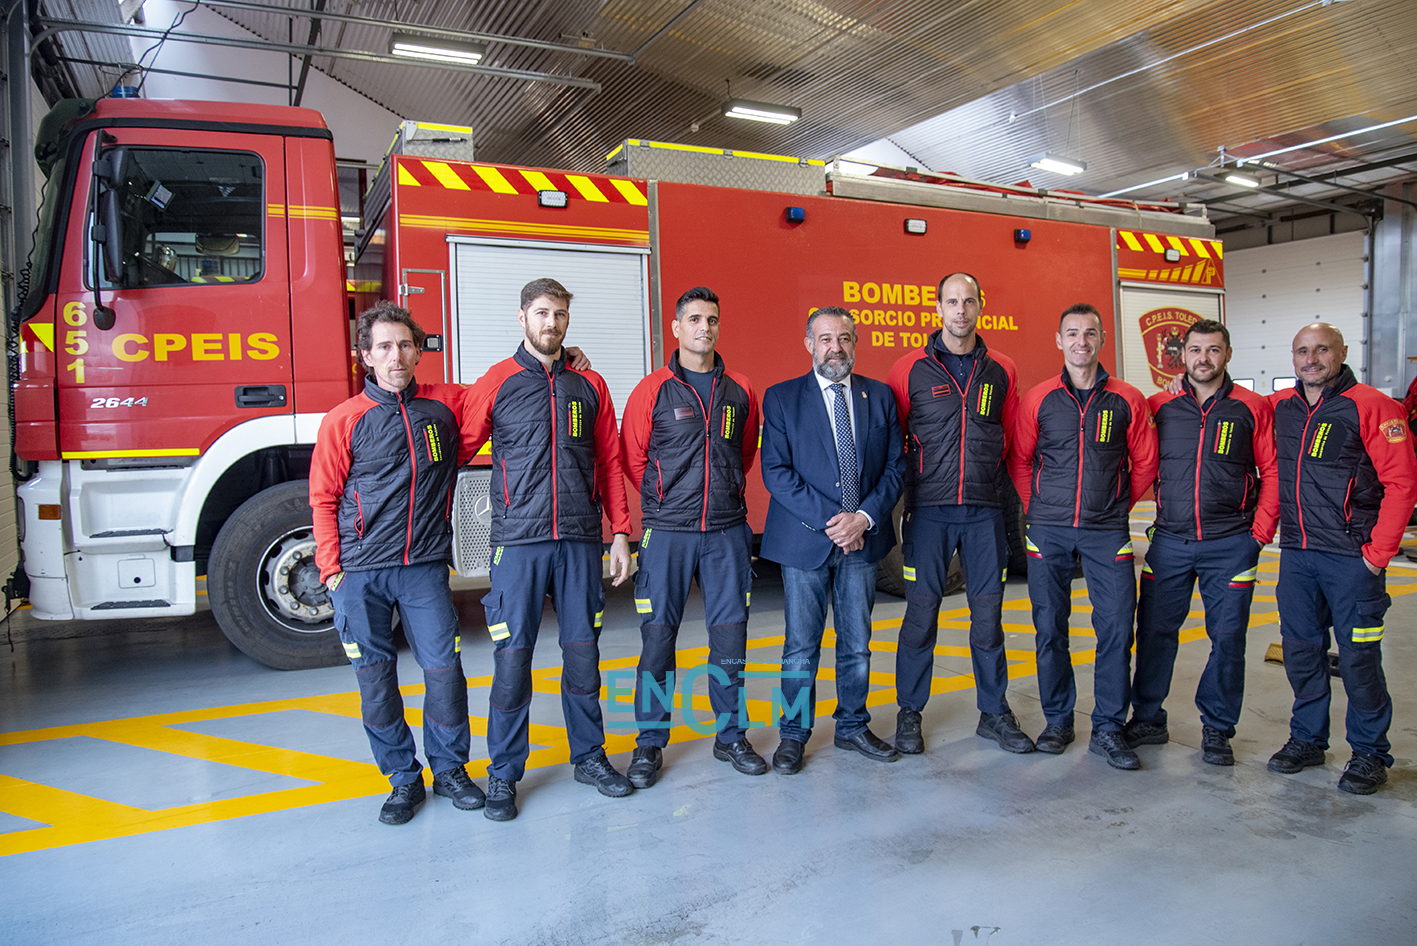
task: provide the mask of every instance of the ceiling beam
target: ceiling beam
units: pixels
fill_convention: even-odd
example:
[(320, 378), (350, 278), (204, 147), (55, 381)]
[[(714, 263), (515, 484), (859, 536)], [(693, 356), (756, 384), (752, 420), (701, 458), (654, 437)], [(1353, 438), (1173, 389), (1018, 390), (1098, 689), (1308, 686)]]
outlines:
[(45, 17), (38, 17), (33, 20), (44, 28), (32, 41), (32, 54), (45, 40), (58, 33), (71, 31), (130, 36), (154, 40), (161, 40), (254, 49), (300, 56), (308, 54), (331, 58), (486, 75), (493, 78), (514, 79), (586, 88), (599, 92), (602, 85), (588, 78), (490, 66), (424, 62), (390, 55), (354, 50), (316, 47), (251, 38), (216, 36), (186, 32), (172, 32), (142, 27)]
[[(1277, 174), (1286, 176), (1305, 183), (1334, 188), (1365, 196), (1373, 196), (1371, 191), (1340, 184), (1335, 181), (1325, 181), (1286, 170), (1261, 161), (1258, 166)], [(1388, 199), (1417, 208), (1417, 202), (1395, 197), (1388, 197)], [(1297, 195), (1292, 195), (1292, 187), (1286, 187), (1285, 192), (1298, 199)]]
[(521, 46), (551, 51), (613, 59), (632, 65), (635, 61), (635, 55), (597, 47), (589, 47), (482, 32), (450, 29), (407, 22), (395, 22), (385, 19), (329, 12), (316, 13), (309, 10), (255, 2), (251, 0), (201, 0), (203, 5), (227, 7), (280, 16), (293, 16), (303, 18), (313, 18), (400, 30), (405, 29), (432, 36), (471, 42), (482, 42)]
[[(1367, 217), (1372, 215), (1351, 207), (1301, 196), (1287, 191), (1261, 185), (1254, 188), (1245, 188), (1237, 193), (1251, 193), (1260, 192), (1284, 199), (1296, 201), (1318, 207), (1334, 213), (1349, 213)], [(1195, 175), (1196, 178), (1220, 184), (1230, 184), (1219, 176), (1197, 171)], [(1213, 201), (1228, 200), (1233, 199), (1234, 195), (1228, 195), (1224, 197), (1199, 201), (1207, 206)]]

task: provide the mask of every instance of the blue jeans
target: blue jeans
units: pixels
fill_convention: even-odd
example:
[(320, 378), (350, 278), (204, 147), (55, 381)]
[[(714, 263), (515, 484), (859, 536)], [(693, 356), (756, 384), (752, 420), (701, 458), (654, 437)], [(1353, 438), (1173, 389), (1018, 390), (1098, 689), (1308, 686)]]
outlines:
[[(783, 677), (781, 684), (784, 712), (780, 720), (780, 737), (806, 743), (811, 737), (816, 701), (816, 682), (829, 598), (833, 609), (836, 638), (836, 688), (838, 705), (834, 714), (837, 736), (849, 737), (866, 728), (870, 718), (865, 706), (869, 683), (871, 618), (876, 586), (876, 562), (868, 561), (862, 552), (845, 553), (834, 547), (826, 562), (816, 569), (801, 569), (783, 565), (786, 628), (782, 664), (783, 672), (808, 670), (808, 677)], [(808, 691), (806, 704), (793, 711), (804, 688)]]

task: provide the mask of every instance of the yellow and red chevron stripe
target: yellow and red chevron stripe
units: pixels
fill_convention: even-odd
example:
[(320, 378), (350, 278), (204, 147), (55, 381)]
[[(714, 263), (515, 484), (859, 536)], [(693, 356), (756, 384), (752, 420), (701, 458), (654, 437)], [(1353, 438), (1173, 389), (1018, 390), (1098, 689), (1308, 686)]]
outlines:
[(1162, 254), (1171, 249), (1177, 250), (1181, 258), (1194, 257), (1201, 259), (1223, 259), (1223, 245), (1221, 241), (1163, 235), (1140, 231), (1118, 230), (1117, 249)]
[(398, 222), (401, 227), (438, 230), (449, 233), (478, 233), (508, 236), (528, 236), (547, 239), (580, 240), (643, 246), (649, 246), (648, 231), (636, 229), (549, 224), (516, 220), (461, 218), (432, 215), (400, 214)]
[(648, 204), (643, 182), (630, 179), (578, 174), (551, 170), (540, 170), (403, 156), (396, 160), (397, 183), (402, 187), (424, 187), (466, 191), (480, 191), (511, 195), (516, 194), (533, 195), (542, 190), (563, 190), (571, 200), (644, 206)]

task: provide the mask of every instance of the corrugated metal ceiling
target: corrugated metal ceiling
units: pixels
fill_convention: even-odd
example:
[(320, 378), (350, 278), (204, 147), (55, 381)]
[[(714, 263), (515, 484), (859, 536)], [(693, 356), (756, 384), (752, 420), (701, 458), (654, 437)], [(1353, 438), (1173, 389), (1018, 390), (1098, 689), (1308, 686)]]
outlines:
[[(314, 66), (402, 116), (473, 125), (479, 156), (485, 160), (601, 171), (605, 153), (627, 136), (822, 158), (888, 137), (923, 167), (1007, 182), (1022, 180), (1103, 193), (1209, 164), (1222, 144), (1237, 154), (1255, 154), (1417, 113), (1417, 8), (1412, 0), (1167, 0), (1142, 5), (1115, 0), (966, 0), (944, 3), (887, 0), (329, 0), (326, 10), (382, 20), (597, 46), (636, 54), (634, 65), (568, 52), (492, 43), (488, 64), (595, 79), (601, 92), (522, 80), (316, 57)], [(1308, 173), (1417, 152), (1413, 122), (1371, 136), (1277, 157), (1288, 167)], [(304, 40), (309, 22), (283, 11), (309, 9), (308, 0), (276, 0), (268, 12), (213, 8), (269, 41)], [(787, 128), (724, 119), (718, 107), (731, 95), (797, 106), (804, 118)], [(317, 45), (382, 52), (388, 49), (390, 27), (326, 21)], [(1046, 149), (1071, 153), (1088, 161), (1088, 172), (1070, 180), (1027, 169), (1028, 158)], [(1191, 179), (1136, 192), (1139, 197), (1217, 198), (1229, 187)], [(1212, 208), (1260, 212), (1283, 198), (1251, 193)], [(1399, 162), (1354, 178), (1369, 183), (1412, 173)]]

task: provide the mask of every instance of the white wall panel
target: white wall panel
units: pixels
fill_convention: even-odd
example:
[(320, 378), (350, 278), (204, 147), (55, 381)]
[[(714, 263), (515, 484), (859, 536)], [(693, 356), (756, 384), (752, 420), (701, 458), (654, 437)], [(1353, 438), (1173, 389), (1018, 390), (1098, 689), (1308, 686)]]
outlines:
[(1348, 362), (1360, 381), (1366, 381), (1367, 347), (1364, 289), (1364, 232), (1354, 232), (1231, 252), (1225, 258), (1227, 324), (1231, 332), (1234, 355), (1229, 369), (1233, 377), (1255, 379), (1255, 390), (1266, 395), (1272, 391), (1275, 378), (1293, 380), (1290, 350), (1293, 337), (1304, 325), (1318, 320), (1332, 323), (1343, 333), (1349, 349)]

